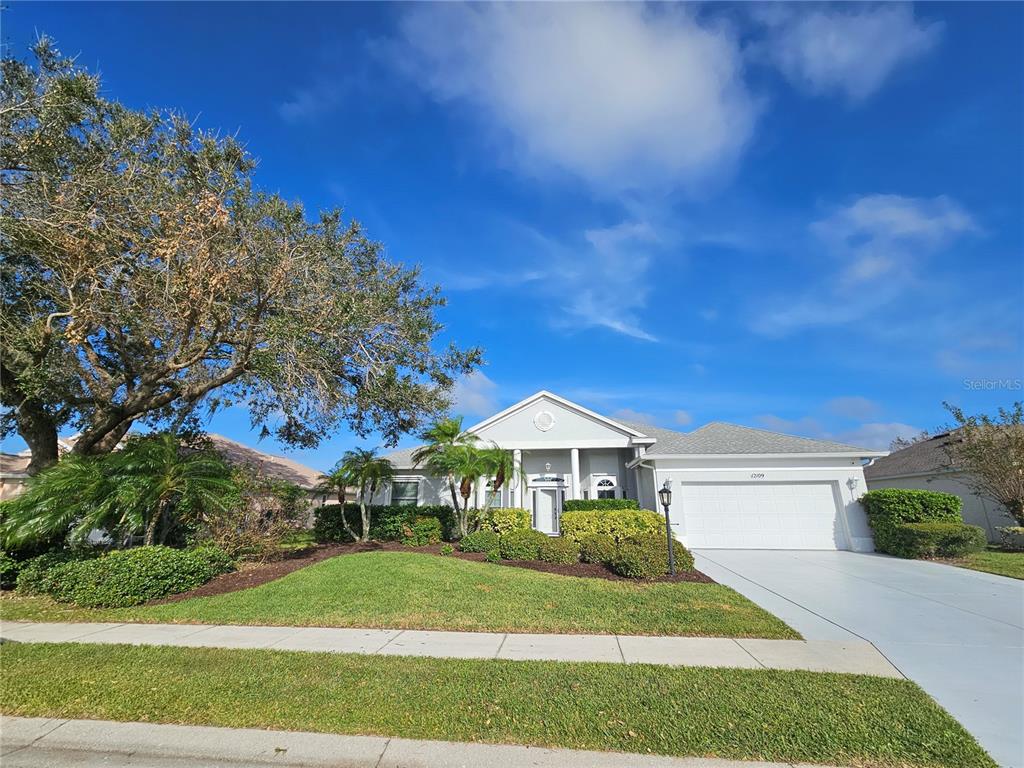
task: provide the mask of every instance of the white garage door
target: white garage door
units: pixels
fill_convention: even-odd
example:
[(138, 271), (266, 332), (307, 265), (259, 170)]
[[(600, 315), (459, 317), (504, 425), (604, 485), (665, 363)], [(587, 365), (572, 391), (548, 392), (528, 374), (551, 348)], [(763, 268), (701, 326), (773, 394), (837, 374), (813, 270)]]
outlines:
[(823, 549), (847, 549), (848, 545), (830, 483), (683, 483), (681, 487), (685, 539), (688, 546), (695, 548)]

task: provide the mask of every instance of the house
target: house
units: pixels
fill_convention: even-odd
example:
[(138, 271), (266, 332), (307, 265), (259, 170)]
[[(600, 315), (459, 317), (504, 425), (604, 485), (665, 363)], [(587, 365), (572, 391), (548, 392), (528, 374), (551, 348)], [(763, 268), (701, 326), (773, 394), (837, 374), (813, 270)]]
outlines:
[(938, 434), (871, 462), (864, 470), (868, 490), (887, 488), (920, 489), (954, 494), (963, 500), (962, 515), (965, 522), (983, 528), (991, 542), (1000, 541), (998, 527), (1017, 525), (1002, 505), (990, 497), (978, 493), (972, 486), (969, 475), (954, 464), (946, 448), (958, 438), (956, 430)]
[[(556, 536), (564, 503), (568, 499), (625, 498), (637, 500), (643, 508), (659, 511), (656, 491), (668, 482), (672, 491), (670, 519), (676, 538), (693, 548), (833, 549), (872, 550), (872, 536), (858, 499), (865, 490), (863, 463), (887, 454), (824, 440), (815, 440), (716, 422), (687, 433), (610, 418), (543, 390), (467, 429), (481, 440), (511, 450), (525, 480), (517, 479), (494, 492), (489, 481), (481, 484), (471, 502), (483, 507), (486, 493), (495, 495), (491, 505), (527, 508), (537, 530)], [(414, 465), (411, 447), (387, 455), (397, 470), (392, 484), (375, 500), (379, 503), (430, 505), (452, 503), (446, 480)]]
[(0, 501), (12, 498), (21, 493), (28, 478), (27, 469), (30, 459), (29, 455), (5, 453), (0, 453)]

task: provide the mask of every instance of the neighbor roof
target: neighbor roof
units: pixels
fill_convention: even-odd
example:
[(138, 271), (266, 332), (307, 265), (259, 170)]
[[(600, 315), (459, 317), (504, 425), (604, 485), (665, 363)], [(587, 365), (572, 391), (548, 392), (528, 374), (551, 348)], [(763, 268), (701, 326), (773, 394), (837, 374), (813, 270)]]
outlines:
[(323, 473), (285, 457), (267, 454), (218, 434), (209, 434), (208, 436), (214, 447), (229, 463), (248, 466), (273, 479), (290, 482), (308, 490), (313, 490), (319, 483)]
[(398, 449), (392, 452), (385, 454), (384, 457), (390, 461), (395, 468), (400, 469), (411, 469), (414, 465), (412, 455), (420, 446), (416, 445), (408, 448)]
[(945, 448), (952, 440), (957, 440), (955, 433), (945, 432), (915, 443), (907, 447), (877, 459), (864, 469), (866, 480), (935, 473), (953, 470)]
[(26, 471), (31, 459), (30, 455), (26, 455), (5, 453), (0, 453), (0, 475), (8, 477), (14, 477), (27, 476)]
[(712, 422), (688, 433), (643, 424), (629, 423), (633, 427), (658, 440), (649, 450), (649, 455), (701, 455), (782, 454), (849, 453), (875, 457), (881, 452), (831, 441), (806, 438), (722, 422)]

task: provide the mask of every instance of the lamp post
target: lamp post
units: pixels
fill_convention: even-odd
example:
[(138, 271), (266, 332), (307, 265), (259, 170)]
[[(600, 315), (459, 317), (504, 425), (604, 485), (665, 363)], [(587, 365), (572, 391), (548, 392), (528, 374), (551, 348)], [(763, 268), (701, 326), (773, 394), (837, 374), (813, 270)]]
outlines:
[(671, 480), (666, 480), (663, 486), (658, 492), (659, 500), (663, 507), (665, 518), (665, 525), (668, 549), (668, 554), (669, 574), (675, 576), (675, 571), (673, 539), (671, 532), (669, 510), (672, 497), (671, 487)]

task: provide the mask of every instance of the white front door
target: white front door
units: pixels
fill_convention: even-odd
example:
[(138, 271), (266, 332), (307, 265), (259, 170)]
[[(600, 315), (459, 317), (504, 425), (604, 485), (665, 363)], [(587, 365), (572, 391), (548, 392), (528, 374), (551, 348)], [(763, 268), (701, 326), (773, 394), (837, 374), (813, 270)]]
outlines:
[(831, 483), (762, 483), (737, 482), (733, 483), (681, 483), (680, 490), (686, 545), (693, 548), (812, 549), (848, 549), (849, 545), (840, 509)]
[(558, 533), (558, 517), (560, 489), (533, 489), (533, 526), (536, 530), (553, 535)]

